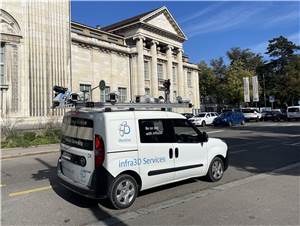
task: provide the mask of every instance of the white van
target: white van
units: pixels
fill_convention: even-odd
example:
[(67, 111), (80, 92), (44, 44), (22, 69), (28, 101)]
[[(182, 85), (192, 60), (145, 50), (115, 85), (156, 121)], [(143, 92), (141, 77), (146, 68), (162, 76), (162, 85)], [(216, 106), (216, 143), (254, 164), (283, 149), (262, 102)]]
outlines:
[(208, 138), (206, 133), (202, 133), (183, 116), (177, 113), (162, 111), (148, 111), (110, 110), (82, 109), (66, 113), (63, 119), (61, 148), (61, 155), (58, 161), (57, 172), (60, 183), (69, 189), (81, 195), (92, 198), (108, 198), (115, 208), (120, 209), (129, 207), (134, 201), (139, 191), (193, 177), (206, 176), (211, 181), (217, 181), (221, 179), (228, 166), (228, 158), (227, 145), (221, 139)]
[(287, 108), (287, 119), (289, 120), (296, 119), (300, 119), (300, 106), (291, 106)]

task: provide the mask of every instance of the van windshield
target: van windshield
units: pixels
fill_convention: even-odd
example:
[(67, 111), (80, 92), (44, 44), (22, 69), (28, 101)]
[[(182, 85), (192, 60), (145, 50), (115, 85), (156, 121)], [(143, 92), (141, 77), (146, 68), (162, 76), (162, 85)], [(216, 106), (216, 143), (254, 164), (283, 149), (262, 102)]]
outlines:
[(242, 112), (245, 113), (254, 113), (256, 111), (253, 109), (242, 109)]
[(288, 108), (288, 112), (299, 112), (299, 110), (300, 108), (295, 108), (297, 107), (293, 108)]
[(71, 146), (83, 149), (92, 150), (93, 150), (93, 120), (82, 118), (66, 116), (63, 118), (62, 131), (62, 136), (61, 143)]

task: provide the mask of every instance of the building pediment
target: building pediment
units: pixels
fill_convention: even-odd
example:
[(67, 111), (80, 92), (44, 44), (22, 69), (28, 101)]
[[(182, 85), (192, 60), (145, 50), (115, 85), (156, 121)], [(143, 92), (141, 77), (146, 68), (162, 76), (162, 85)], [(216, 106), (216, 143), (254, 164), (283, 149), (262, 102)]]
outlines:
[(169, 11), (166, 7), (162, 7), (142, 17), (140, 21), (149, 25), (150, 25), (154, 26), (163, 30), (174, 34), (182, 38), (186, 39), (186, 37), (185, 35), (173, 17)]
[(172, 36), (176, 36), (177, 38), (181, 40), (185, 40), (187, 39), (185, 35), (167, 8), (165, 6), (155, 10), (130, 18), (102, 28), (104, 31), (116, 33), (116, 34), (121, 33), (125, 30), (131, 29), (134, 27), (142, 25), (143, 26), (147, 25), (146, 26), (153, 30), (159, 30), (163, 32), (168, 33)]

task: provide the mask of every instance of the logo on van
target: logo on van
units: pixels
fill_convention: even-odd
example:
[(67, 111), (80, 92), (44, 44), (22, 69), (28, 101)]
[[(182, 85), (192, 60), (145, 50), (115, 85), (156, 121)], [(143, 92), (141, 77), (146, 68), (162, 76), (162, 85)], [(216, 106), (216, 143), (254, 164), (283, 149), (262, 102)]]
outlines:
[(130, 132), (130, 128), (128, 124), (127, 125), (127, 121), (123, 121), (120, 125), (119, 129), (119, 133), (122, 138), (125, 134), (129, 134)]

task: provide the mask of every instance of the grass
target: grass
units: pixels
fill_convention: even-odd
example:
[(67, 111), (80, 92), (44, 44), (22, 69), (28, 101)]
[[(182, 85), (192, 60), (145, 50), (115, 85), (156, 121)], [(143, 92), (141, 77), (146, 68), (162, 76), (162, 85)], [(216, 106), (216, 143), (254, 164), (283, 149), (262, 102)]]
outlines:
[(48, 129), (32, 132), (21, 132), (11, 131), (1, 142), (1, 148), (7, 148), (24, 147), (35, 146), (39, 145), (48, 144), (58, 143), (60, 142), (61, 134), (61, 130), (56, 128), (50, 128), (52, 129)]

